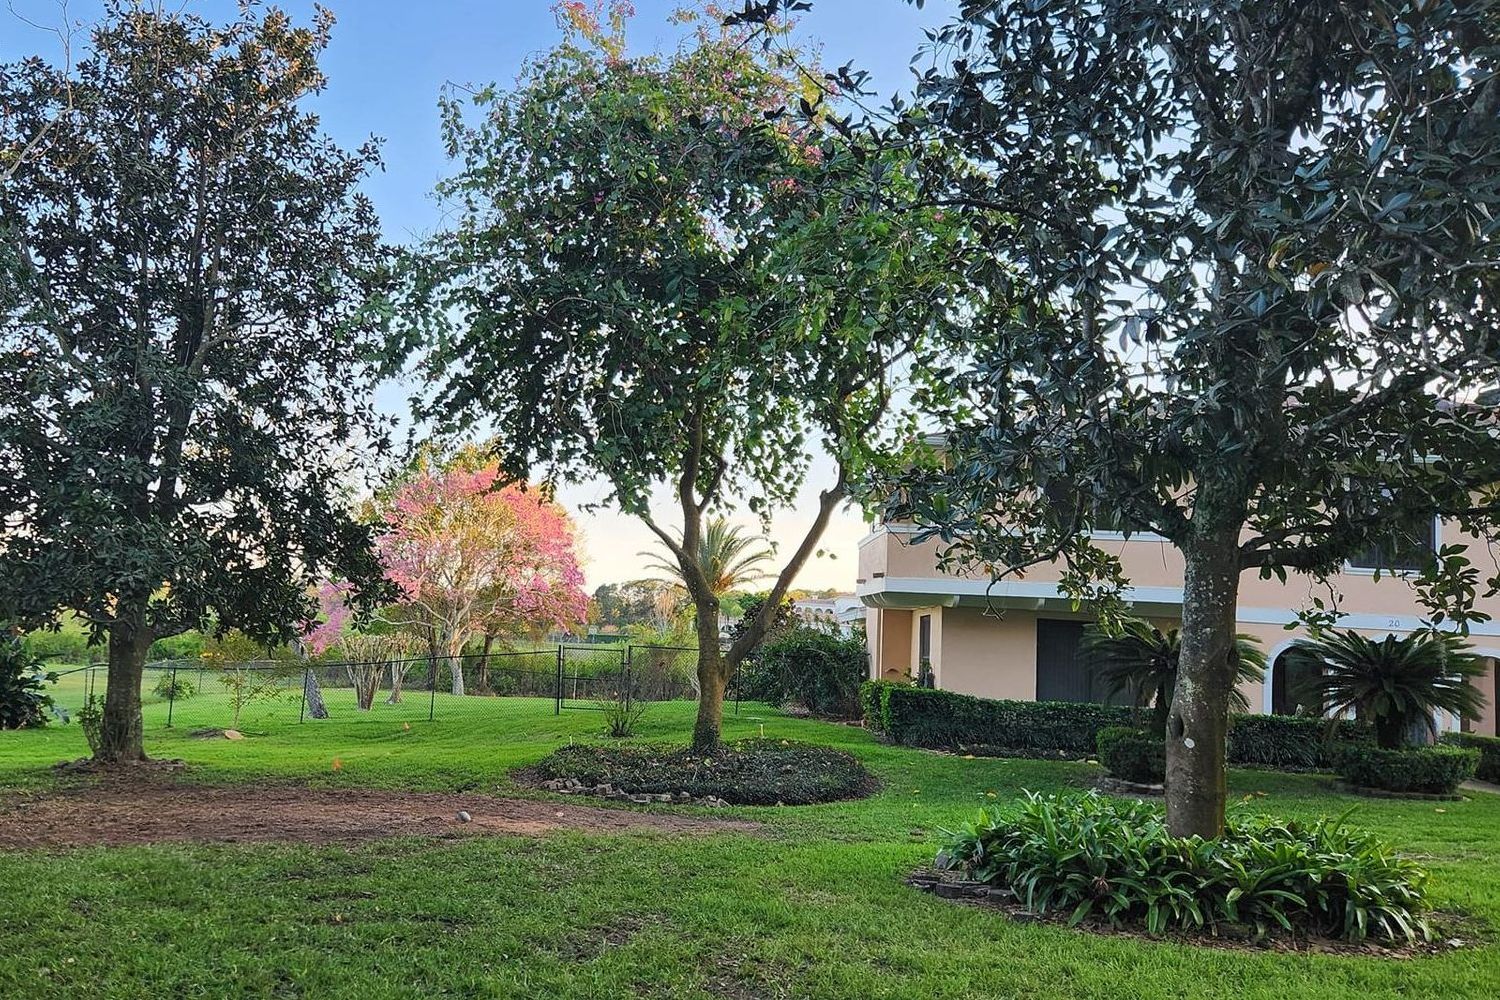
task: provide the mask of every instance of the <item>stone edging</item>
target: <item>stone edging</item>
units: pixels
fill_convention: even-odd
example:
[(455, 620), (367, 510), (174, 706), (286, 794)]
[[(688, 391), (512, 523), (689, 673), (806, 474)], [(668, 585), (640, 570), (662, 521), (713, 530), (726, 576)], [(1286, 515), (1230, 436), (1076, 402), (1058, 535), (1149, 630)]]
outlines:
[(1095, 786), (1099, 791), (1109, 794), (1160, 797), (1164, 795), (1164, 786), (1160, 784), (1147, 784), (1137, 783), (1106, 775), (1097, 779)]
[(581, 795), (619, 802), (642, 805), (653, 804), (693, 805), (711, 808), (727, 807), (731, 803), (715, 796), (696, 797), (684, 791), (673, 793), (632, 793), (605, 783), (589, 786), (574, 778), (544, 780), (538, 787), (542, 789), (564, 795)]

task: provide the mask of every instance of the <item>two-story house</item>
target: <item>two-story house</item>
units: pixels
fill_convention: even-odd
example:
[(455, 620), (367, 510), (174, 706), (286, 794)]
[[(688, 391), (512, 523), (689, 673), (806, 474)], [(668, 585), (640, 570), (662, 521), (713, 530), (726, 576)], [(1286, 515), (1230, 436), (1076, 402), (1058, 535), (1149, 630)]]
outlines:
[[(993, 583), (986, 577), (950, 575), (939, 568), (940, 541), (916, 542), (910, 525), (882, 524), (860, 542), (857, 593), (865, 606), (872, 677), (890, 679), (916, 677), (925, 661), (936, 687), (987, 697), (1030, 700), (1104, 701), (1106, 693), (1079, 646), (1089, 615), (1074, 612), (1057, 588), (1057, 566), (1037, 566), (1024, 576)], [(1238, 610), (1239, 631), (1258, 638), (1269, 660), (1265, 677), (1244, 690), (1249, 703), (1260, 711), (1291, 715), (1297, 711), (1297, 679), (1289, 676), (1284, 652), (1303, 630), (1286, 628), (1320, 590), (1309, 577), (1290, 576), (1286, 584), (1247, 571), (1242, 579)], [(1420, 627), (1422, 613), (1410, 582), (1401, 575), (1401, 560), (1373, 553), (1354, 561), (1332, 581), (1346, 615), (1339, 624), (1374, 636), (1407, 633)], [(1155, 534), (1096, 532), (1093, 542), (1120, 557), (1131, 586), (1125, 595), (1136, 614), (1166, 627), (1179, 624), (1183, 595), (1183, 559), (1173, 544)], [(1497, 662), (1500, 658), (1500, 599), (1489, 599), (1485, 609), (1496, 619), (1471, 626), (1471, 646), (1489, 660), (1489, 673), (1479, 682), (1489, 706), (1483, 719), (1442, 719), (1442, 725), (1496, 736)], [(1457, 526), (1434, 522), (1429, 545), (1458, 538)], [(1398, 571), (1374, 574), (1377, 563)]]

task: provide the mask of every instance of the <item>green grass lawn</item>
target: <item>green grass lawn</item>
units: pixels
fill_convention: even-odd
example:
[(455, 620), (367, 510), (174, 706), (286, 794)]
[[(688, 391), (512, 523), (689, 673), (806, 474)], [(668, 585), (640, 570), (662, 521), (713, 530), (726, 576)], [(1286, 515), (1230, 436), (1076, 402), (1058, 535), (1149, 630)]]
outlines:
[[(0, 997), (566, 997), (1073, 998), (1077, 997), (1450, 998), (1493, 996), (1500, 981), (1500, 946), (1494, 943), (1414, 960), (1228, 951), (1005, 922), (999, 915), (921, 895), (901, 884), (907, 870), (932, 858), (934, 830), (1021, 789), (1058, 789), (1087, 783), (1095, 769), (1083, 764), (945, 757), (878, 745), (860, 729), (785, 718), (760, 706), (747, 706), (726, 725), (729, 738), (764, 733), (842, 746), (862, 756), (885, 783), (869, 800), (812, 807), (724, 810), (765, 822), (764, 833), (674, 838), (656, 834), (391, 840), (348, 846), (169, 846), (0, 854)], [(319, 784), (516, 792), (508, 773), (564, 742), (595, 738), (602, 721), (594, 711), (553, 715), (550, 700), (470, 699), (445, 706), (434, 723), (377, 715), (366, 721), (275, 722), (244, 741), (198, 740), (160, 726), (160, 706), (148, 708), (150, 753), (190, 761), (189, 781), (248, 782), (270, 778)], [(1357, 819), (1432, 867), (1434, 902), (1500, 928), (1500, 795), (1452, 803), (1373, 801), (1332, 794), (1318, 777), (1235, 772), (1232, 787), (1257, 810), (1310, 818), (1358, 807)], [(38, 788), (52, 783), (48, 764), (84, 754), (82, 735), (72, 726), (0, 736), (0, 788)], [(690, 704), (655, 706), (642, 737), (682, 739), (691, 723)]]

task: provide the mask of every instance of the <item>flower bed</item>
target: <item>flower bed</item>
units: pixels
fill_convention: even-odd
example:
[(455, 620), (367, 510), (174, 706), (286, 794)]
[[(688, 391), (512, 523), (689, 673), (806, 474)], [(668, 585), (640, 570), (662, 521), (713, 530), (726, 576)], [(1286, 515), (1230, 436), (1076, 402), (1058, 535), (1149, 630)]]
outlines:
[(640, 801), (703, 801), (739, 805), (801, 805), (862, 797), (874, 791), (878, 782), (857, 758), (841, 750), (790, 741), (752, 739), (727, 744), (708, 756), (683, 747), (574, 745), (557, 750), (529, 771), (535, 783), (572, 782), (577, 784), (552, 786), (556, 790), (584, 791)]

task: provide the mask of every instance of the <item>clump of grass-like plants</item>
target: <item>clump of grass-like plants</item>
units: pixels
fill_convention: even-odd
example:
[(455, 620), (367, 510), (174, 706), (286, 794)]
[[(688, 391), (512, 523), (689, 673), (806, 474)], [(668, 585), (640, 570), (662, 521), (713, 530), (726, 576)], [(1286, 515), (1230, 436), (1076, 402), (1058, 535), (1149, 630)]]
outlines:
[(1026, 793), (1017, 807), (984, 809), (976, 820), (947, 832), (938, 867), (961, 870), (970, 878), (1010, 889), (1030, 911), (1066, 913), (1071, 925), (1095, 918), (1114, 925), (1139, 926), (1154, 934), (1175, 930), (1211, 933), (1230, 926), (1250, 929), (1257, 938), (1287, 932), (1353, 941), (1371, 939), (1412, 943), (1431, 937), (1424, 917), (1426, 870), (1397, 854), (1373, 835), (1348, 826), (1344, 817), (1307, 824), (1259, 817), (1233, 820), (1221, 838), (1175, 837), (1168, 832), (1161, 808), (1142, 802), (1076, 794), (1045, 795)]

